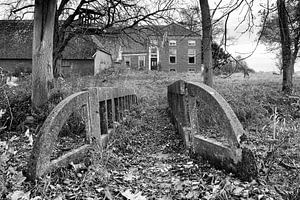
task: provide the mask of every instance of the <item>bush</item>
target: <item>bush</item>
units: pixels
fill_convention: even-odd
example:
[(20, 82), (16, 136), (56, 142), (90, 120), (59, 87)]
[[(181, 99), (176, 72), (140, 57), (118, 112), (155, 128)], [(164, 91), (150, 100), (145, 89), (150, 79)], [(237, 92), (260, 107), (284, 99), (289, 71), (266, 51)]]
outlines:
[(12, 76), (18, 77), (27, 75), (32, 73), (32, 69), (28, 67), (26, 68), (25, 68), (22, 66), (17, 66), (14, 70), (12, 74)]

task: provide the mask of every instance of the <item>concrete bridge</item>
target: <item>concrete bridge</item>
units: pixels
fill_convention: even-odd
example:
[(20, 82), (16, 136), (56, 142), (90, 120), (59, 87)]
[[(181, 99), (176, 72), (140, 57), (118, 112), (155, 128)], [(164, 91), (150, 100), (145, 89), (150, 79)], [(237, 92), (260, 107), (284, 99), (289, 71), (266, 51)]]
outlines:
[[(33, 180), (46, 174), (56, 169), (81, 160), (87, 153), (96, 144), (103, 148), (107, 145), (108, 142), (116, 132), (116, 124), (121, 123), (126, 115), (126, 111), (129, 111), (133, 105), (139, 102), (134, 90), (122, 88), (89, 88), (84, 91), (76, 93), (66, 98), (55, 107), (46, 120), (40, 130), (36, 139), (28, 165), (28, 177)], [(205, 85), (198, 83), (185, 82), (180, 80), (168, 86), (168, 92), (169, 116), (173, 123), (177, 131), (181, 136), (185, 147), (188, 151), (190, 156), (199, 156), (208, 161), (217, 168), (225, 169), (226, 171), (235, 173), (239, 177), (245, 180), (249, 180), (257, 176), (257, 170), (255, 160), (251, 151), (240, 141), (245, 131), (227, 102), (213, 89)], [(58, 135), (64, 124), (74, 110), (78, 110), (84, 120), (86, 137), (85, 144), (64, 154), (57, 158), (51, 160), (51, 156), (57, 142)]]

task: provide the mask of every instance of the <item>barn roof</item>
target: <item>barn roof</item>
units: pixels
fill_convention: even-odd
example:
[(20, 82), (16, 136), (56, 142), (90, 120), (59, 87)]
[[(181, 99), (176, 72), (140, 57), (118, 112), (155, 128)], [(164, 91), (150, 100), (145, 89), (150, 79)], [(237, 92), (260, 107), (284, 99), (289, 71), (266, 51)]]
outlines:
[[(0, 59), (32, 59), (32, 49), (33, 27), (33, 20), (0, 20)], [(63, 59), (92, 59), (92, 56), (96, 50), (97, 46), (91, 39), (89, 36), (83, 35), (77, 35), (70, 40), (63, 53)]]

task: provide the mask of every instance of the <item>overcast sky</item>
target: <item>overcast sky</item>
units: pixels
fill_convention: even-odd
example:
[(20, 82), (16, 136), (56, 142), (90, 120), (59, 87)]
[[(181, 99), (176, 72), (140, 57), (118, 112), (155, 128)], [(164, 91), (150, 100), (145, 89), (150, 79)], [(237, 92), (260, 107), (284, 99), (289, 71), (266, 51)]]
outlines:
[[(243, 57), (245, 57), (251, 53), (255, 49), (257, 38), (258, 40), (257, 32), (259, 28), (254, 29), (253, 32), (249, 33), (241, 34), (245, 30), (246, 24), (242, 25), (240, 28), (236, 29), (237, 24), (242, 21), (244, 16), (244, 12), (240, 10), (233, 12), (229, 19), (228, 24), (228, 36), (236, 38), (233, 42), (234, 44), (227, 47), (230, 53), (235, 56), (240, 55)], [(266, 46), (260, 43), (256, 49), (253, 55), (246, 59), (246, 61), (251, 69), (252, 67), (256, 71), (276, 71), (277, 69), (274, 63), (278, 60), (275, 54), (267, 51)], [(259, 26), (260, 21), (260, 17), (258, 13), (262, 8), (260, 4), (265, 3), (267, 0), (256, 0), (253, 8), (253, 12), (256, 18), (254, 23)], [(212, 0), (209, 1), (211, 9), (215, 8), (215, 4), (220, 0)], [(295, 69), (296, 71), (300, 71), (300, 66), (298, 62)], [(223, 0), (224, 4), (236, 1), (228, 0)], [(275, 0), (270, 0), (270, 3), (275, 3)]]

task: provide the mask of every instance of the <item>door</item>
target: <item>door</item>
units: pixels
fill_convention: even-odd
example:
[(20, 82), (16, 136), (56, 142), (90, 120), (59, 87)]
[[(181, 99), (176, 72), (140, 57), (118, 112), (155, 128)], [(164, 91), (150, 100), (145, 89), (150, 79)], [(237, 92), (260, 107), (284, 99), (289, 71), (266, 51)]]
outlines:
[(157, 70), (157, 58), (151, 58), (151, 70)]

